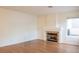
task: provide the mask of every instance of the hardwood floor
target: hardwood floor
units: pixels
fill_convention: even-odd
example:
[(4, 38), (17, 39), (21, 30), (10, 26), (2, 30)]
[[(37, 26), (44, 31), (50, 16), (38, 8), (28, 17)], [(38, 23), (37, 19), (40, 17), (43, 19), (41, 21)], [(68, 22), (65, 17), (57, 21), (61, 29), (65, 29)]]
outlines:
[(1, 47), (0, 50), (1, 53), (74, 53), (74, 52), (78, 53), (79, 51), (79, 46), (73, 45), (64, 44), (60, 44), (53, 42), (46, 41), (48, 42), (46, 42), (42, 40), (34, 40), (32, 41), (26, 42), (14, 45), (7, 46), (5, 47)]

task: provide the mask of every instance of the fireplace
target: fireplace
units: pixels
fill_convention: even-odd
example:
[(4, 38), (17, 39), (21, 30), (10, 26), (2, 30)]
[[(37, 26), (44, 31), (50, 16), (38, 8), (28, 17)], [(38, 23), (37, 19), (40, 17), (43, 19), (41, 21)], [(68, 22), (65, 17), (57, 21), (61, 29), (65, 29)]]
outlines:
[(58, 32), (56, 31), (47, 31), (46, 36), (47, 34), (47, 41), (58, 42)]

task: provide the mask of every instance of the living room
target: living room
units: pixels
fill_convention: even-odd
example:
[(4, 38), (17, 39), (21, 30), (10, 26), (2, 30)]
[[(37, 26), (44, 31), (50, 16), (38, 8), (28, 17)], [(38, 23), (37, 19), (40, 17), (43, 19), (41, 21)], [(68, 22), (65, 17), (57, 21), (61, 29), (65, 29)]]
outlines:
[[(0, 37), (1, 40), (0, 40), (0, 46), (1, 48), (0, 48), (0, 52), (12, 52), (13, 51), (13, 52), (51, 52), (52, 51), (52, 52), (79, 52), (77, 48), (77, 51), (75, 51), (75, 49), (73, 51), (70, 51), (70, 50), (64, 51), (64, 50), (60, 49), (60, 51), (58, 51), (59, 46), (58, 45), (60, 45), (60, 46), (63, 48), (64, 44), (66, 44), (69, 45), (70, 47), (75, 45), (76, 46), (76, 45), (79, 45), (79, 42), (78, 42), (78, 36), (77, 36), (77, 39), (75, 38), (73, 40), (69, 38), (70, 36), (67, 36), (68, 33), (67, 33), (67, 26), (66, 25), (67, 25), (67, 21), (68, 19), (78, 18), (79, 17), (79, 7), (78, 6), (4, 6), (2, 7), (2, 6), (0, 7), (0, 23), (1, 24), (0, 27), (1, 29), (0, 28), (1, 36)], [(32, 48), (35, 48), (31, 50), (25, 48), (24, 50), (21, 50), (19, 51), (17, 50), (19, 48), (15, 47), (16, 49), (14, 49), (14, 51), (12, 50), (11, 51), (9, 49), (13, 49), (13, 47), (11, 47), (11, 46), (15, 45), (16, 46), (17, 44), (20, 44), (19, 46), (21, 46), (21, 44), (20, 43), (22, 43), (22, 46), (24, 46), (26, 44), (28, 48), (28, 45), (27, 42), (29, 42), (29, 41), (33, 41), (35, 47), (37, 42), (37, 47), (36, 48), (32, 46), (33, 44), (31, 44)], [(51, 41), (49, 41), (47, 40), (48, 37), (47, 37), (47, 33), (50, 32), (54, 34), (56, 33), (58, 35), (56, 36), (57, 42), (54, 42), (52, 41), (53, 39), (51, 39)], [(51, 44), (57, 45), (58, 46), (57, 51), (54, 50), (53, 49), (55, 49), (55, 48), (50, 47), (50, 49), (48, 49), (49, 47), (46, 47), (48, 44), (49, 46), (53, 46)], [(41, 41), (44, 41), (44, 43), (41, 43)], [(41, 48), (42, 47), (42, 44), (44, 48)], [(63, 44), (63, 46), (61, 46), (61, 44)], [(37, 49), (37, 48), (41, 48), (41, 49)], [(24, 51), (26, 49), (27, 51)], [(9, 47), (8, 49), (7, 47)], [(47, 48), (45, 49), (45, 47)], [(48, 49), (47, 51), (46, 49)], [(76, 40), (74, 41), (74, 40)], [(35, 50), (37, 50), (35, 51)], [(39, 51), (39, 50), (41, 50)], [(76, 36), (75, 36), (76, 37)], [(51, 38), (51, 37), (50, 37)], [(26, 42), (26, 43), (25, 42)], [(32, 42), (31, 42), (32, 43)], [(34, 42), (35, 42), (35, 43)], [(46, 42), (47, 42), (47, 43)], [(24, 43), (25, 43), (25, 44)], [(66, 46), (66, 45), (65, 45)], [(10, 47), (9, 47), (10, 46)], [(41, 47), (40, 46), (41, 46)], [(6, 48), (5, 47), (6, 47)], [(11, 47), (11, 48), (10, 48)], [(51, 48), (52, 48), (52, 49)], [(72, 48), (71, 48), (72, 49)], [(34, 50), (35, 49), (35, 50)], [(44, 50), (45, 49), (45, 50)], [(29, 51), (28, 50), (29, 50)], [(46, 50), (46, 51), (45, 50)], [(52, 50), (53, 50), (53, 51)]]

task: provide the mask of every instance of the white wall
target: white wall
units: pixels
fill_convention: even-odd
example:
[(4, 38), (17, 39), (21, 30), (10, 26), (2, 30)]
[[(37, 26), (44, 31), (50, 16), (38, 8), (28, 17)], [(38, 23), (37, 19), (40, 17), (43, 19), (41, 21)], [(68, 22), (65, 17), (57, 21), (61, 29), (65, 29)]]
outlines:
[(38, 16), (38, 23), (37, 21), (38, 29), (38, 38), (40, 39), (44, 39), (44, 29), (46, 26), (46, 17), (44, 16)]
[(38, 16), (38, 26), (39, 38), (45, 40), (46, 40), (46, 31), (58, 31), (58, 28), (55, 26), (57, 26), (56, 21), (56, 14), (51, 14), (53, 15), (48, 15)]
[(16, 11), (11, 10), (7, 9), (4, 9), (0, 8), (0, 47), (3, 46), (14, 44), (22, 42), (31, 40), (36, 39), (37, 39), (37, 17), (34, 15), (27, 14)]

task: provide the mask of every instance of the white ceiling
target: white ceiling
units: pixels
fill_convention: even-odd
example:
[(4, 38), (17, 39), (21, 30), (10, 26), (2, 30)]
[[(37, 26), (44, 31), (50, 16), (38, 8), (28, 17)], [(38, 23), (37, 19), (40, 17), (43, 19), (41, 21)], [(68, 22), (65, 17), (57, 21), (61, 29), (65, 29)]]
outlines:
[(79, 10), (79, 7), (77, 6), (53, 6), (53, 8), (48, 8), (48, 6), (5, 6), (0, 8), (5, 8), (13, 10), (21, 11), (21, 12), (34, 14), (38, 15), (49, 14), (60, 12), (65, 12), (72, 11)]

